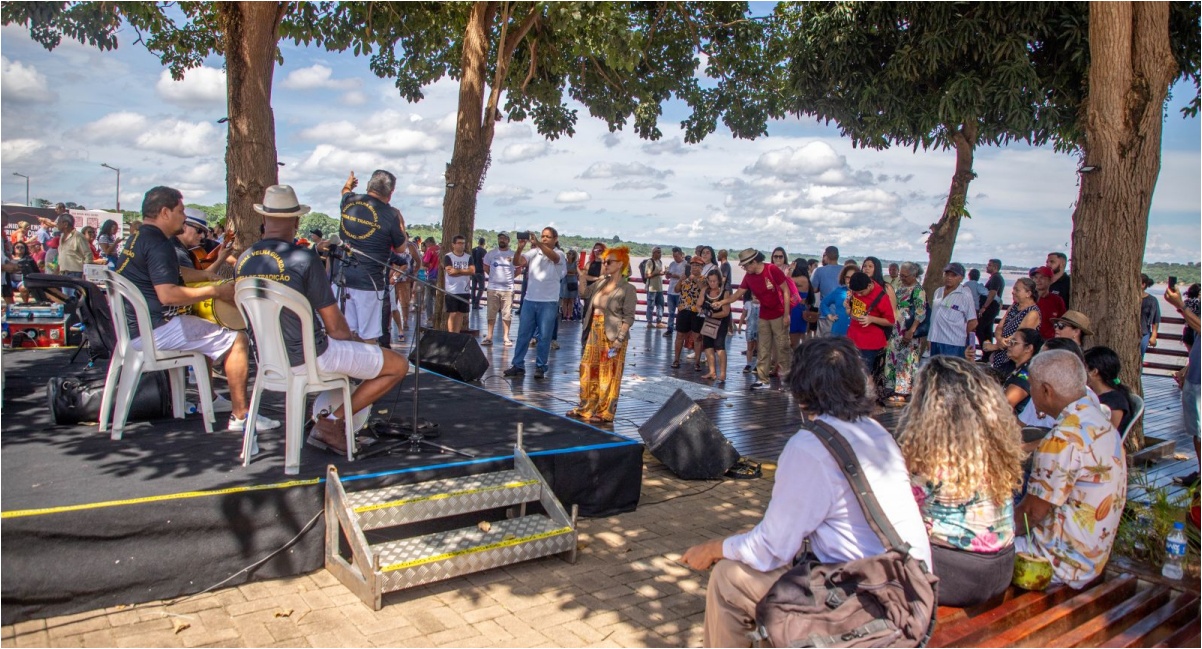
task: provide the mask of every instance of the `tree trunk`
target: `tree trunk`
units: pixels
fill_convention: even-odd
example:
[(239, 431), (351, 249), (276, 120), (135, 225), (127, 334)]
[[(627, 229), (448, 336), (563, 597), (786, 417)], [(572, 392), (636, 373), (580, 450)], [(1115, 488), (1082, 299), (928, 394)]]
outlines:
[(227, 172), (227, 226), (236, 232), (235, 252), (239, 253), (261, 238), (260, 229), (264, 218), (253, 210), (253, 204), (262, 201), (266, 187), (278, 183), (277, 153), (271, 95), (278, 36), (278, 25), (285, 5), (273, 2), (217, 2), (217, 13), (223, 38), (227, 78), (228, 133), (226, 158)]
[(929, 260), (923, 287), (928, 297), (943, 284), (942, 270), (951, 260), (954, 247), (961, 219), (966, 213), (965, 206), (969, 185), (976, 176), (972, 168), (977, 137), (977, 126), (973, 121), (952, 132), (951, 138), (956, 150), (956, 166), (944, 211), (939, 221), (931, 226), (931, 230), (927, 242)]
[[(1092, 343), (1114, 348), (1122, 362), (1121, 380), (1138, 394), (1142, 392), (1139, 340), (1140, 273), (1146, 244), (1149, 209), (1159, 172), (1164, 105), (1176, 66), (1170, 52), (1169, 15), (1168, 3), (1091, 2), (1089, 26), (1090, 60), (1088, 97), (1086, 103), (1083, 154), (1083, 165), (1098, 168), (1081, 174), (1079, 196), (1073, 218), (1072, 245), (1072, 305), (1090, 317), (1095, 333)], [(1136, 428), (1128, 438), (1135, 449), (1143, 446), (1142, 428)]]

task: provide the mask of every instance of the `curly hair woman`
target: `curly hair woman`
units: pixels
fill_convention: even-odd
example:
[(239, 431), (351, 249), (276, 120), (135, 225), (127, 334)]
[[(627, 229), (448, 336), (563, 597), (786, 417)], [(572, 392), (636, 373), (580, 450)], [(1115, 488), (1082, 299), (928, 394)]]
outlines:
[(566, 415), (596, 423), (613, 423), (619, 395), (630, 328), (634, 322), (637, 305), (637, 291), (627, 280), (631, 271), (629, 249), (623, 246), (610, 248), (603, 253), (603, 266), (597, 281), (584, 287), (581, 293), (587, 304), (584, 321), (580, 367), (580, 399), (577, 407), (569, 411)]
[(984, 602), (1005, 591), (1011, 582), (1014, 558), (1013, 493), (1022, 483), (1020, 427), (997, 382), (964, 358), (941, 355), (932, 357), (916, 378), (911, 402), (899, 421), (898, 438), (911, 477), (911, 484), (931, 540), (934, 573), (940, 577), (939, 605), (968, 607)]

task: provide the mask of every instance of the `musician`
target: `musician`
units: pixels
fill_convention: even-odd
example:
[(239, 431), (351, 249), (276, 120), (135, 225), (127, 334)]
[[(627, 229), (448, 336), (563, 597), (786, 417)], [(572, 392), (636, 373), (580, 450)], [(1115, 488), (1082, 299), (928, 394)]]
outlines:
[[(230, 390), (229, 402), (214, 402), (215, 411), (231, 411), (227, 431), (244, 432), (248, 411), (247, 388), (249, 344), (245, 333), (232, 331), (187, 313), (191, 305), (212, 298), (233, 302), (233, 283), (192, 287), (186, 286), (178, 257), (171, 239), (182, 231), (186, 216), (182, 194), (174, 188), (159, 186), (147, 191), (142, 206), (143, 224), (128, 239), (119, 256), (117, 272), (135, 285), (142, 294), (148, 306), (156, 344), (159, 349), (202, 352), (210, 361), (222, 361)], [(141, 341), (132, 309), (127, 312), (134, 346), (140, 349)], [(255, 425), (257, 430), (270, 430), (280, 427), (278, 421), (258, 416)]]
[[(315, 251), (293, 243), (302, 216), (310, 211), (310, 206), (300, 205), (292, 188), (283, 184), (267, 188), (263, 204), (255, 204), (254, 209), (265, 216), (263, 239), (252, 246), (238, 259), (235, 278), (260, 277), (280, 282), (304, 295), (312, 307), (318, 368), (323, 372), (346, 375), (363, 381), (353, 392), (351, 398), (351, 414), (367, 407), (388, 392), (403, 379), (408, 369), (408, 361), (398, 353), (361, 340), (348, 326), (347, 321), (339, 310), (323, 265)], [(346, 451), (344, 428), (345, 407), (341, 406), (326, 418), (317, 420), (307, 442), (311, 445), (343, 455)], [(292, 366), (296, 369), (304, 363), (300, 321), (292, 314), (284, 313), (281, 319), (281, 330)]]
[(183, 229), (172, 240), (184, 279), (185, 283), (219, 280), (218, 271), (227, 264), (225, 250), (214, 255), (215, 261), (208, 261), (209, 255), (202, 245), (205, 237), (209, 232), (207, 221), (202, 213), (193, 208), (185, 208), (185, 219)]
[(395, 175), (383, 170), (375, 170), (368, 182), (365, 195), (352, 193), (359, 182), (352, 171), (342, 189), (340, 236), (358, 262), (346, 265), (344, 270), (346, 295), (345, 316), (349, 328), (363, 340), (375, 345), (383, 330), (382, 304), (387, 297), (384, 293), (390, 288), (386, 266), (394, 247), (402, 245), (406, 239), (405, 223), (400, 211), (389, 205), (396, 183)]

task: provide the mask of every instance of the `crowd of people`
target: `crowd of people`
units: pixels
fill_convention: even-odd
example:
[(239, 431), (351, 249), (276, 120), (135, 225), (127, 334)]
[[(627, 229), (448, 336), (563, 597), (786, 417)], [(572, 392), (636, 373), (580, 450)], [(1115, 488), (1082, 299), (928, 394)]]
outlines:
[[(409, 239), (402, 213), (390, 205), (397, 178), (378, 169), (359, 194), (353, 172), (342, 189), (340, 232), (327, 238), (316, 230), (298, 238), (300, 218), (310, 210), (287, 185), (270, 186), (255, 210), (265, 218), (261, 240), (233, 260), (226, 233), (214, 234), (202, 214), (189, 213), (179, 190), (158, 186), (145, 193), (140, 221), (123, 241), (106, 222), (97, 238), (76, 230), (70, 216), (17, 229), (4, 270), (19, 275), (56, 266), (64, 274), (80, 274), (83, 263), (107, 263), (138, 287), (149, 307), (158, 348), (197, 351), (224, 365), (232, 432), (247, 426), (248, 336), (187, 313), (189, 306), (211, 298), (231, 300), (237, 279), (268, 278), (298, 291), (311, 306), (320, 370), (360, 380), (350, 403), (315, 415), (308, 443), (338, 453), (348, 452), (343, 421), (395, 387), (410, 368), (388, 343), (403, 342), (414, 312), (430, 320), (435, 300), (442, 299), (449, 332), (465, 330), (472, 310), (486, 309), (480, 345), (513, 347), (504, 376), (518, 381), (526, 374), (526, 357), (534, 348), (534, 379), (547, 379), (561, 321), (580, 319), (579, 402), (566, 415), (600, 425), (614, 422), (630, 340), (638, 318), (639, 292), (630, 279), (637, 272), (646, 294), (645, 331), (674, 338), (668, 363), (675, 372), (690, 356), (698, 379), (725, 386), (730, 338), (745, 335), (750, 388), (788, 391), (806, 418), (831, 426), (848, 440), (891, 522), (915, 556), (940, 578), (939, 603), (964, 607), (988, 601), (1007, 588), (1017, 552), (1049, 561), (1056, 582), (1079, 588), (1099, 575), (1107, 562), (1126, 498), (1126, 459), (1122, 439), (1134, 416), (1129, 388), (1121, 382), (1118, 353), (1089, 341), (1094, 333), (1089, 315), (1071, 307), (1065, 255), (1055, 252), (1011, 287), (1011, 303), (997, 328), (1006, 287), (1000, 259), (989, 260), (984, 276), (955, 262), (943, 266), (940, 287), (927, 296), (917, 262), (884, 265), (877, 257), (841, 261), (838, 247), (826, 247), (820, 261), (746, 248), (732, 257), (744, 273), (736, 286), (728, 250), (671, 248), (667, 260), (659, 246), (636, 269), (628, 248), (598, 243), (586, 254), (561, 248), (556, 228), (507, 233), (469, 249), (467, 235), (453, 236), (446, 251), (432, 239)], [(751, 531), (695, 545), (682, 558), (693, 569), (713, 569), (708, 588), (705, 633), (707, 646), (746, 646), (759, 599), (794, 560), (804, 541), (822, 562), (852, 561), (883, 550), (834, 460), (808, 429), (793, 435), (780, 456), (773, 495), (761, 522)], [(1199, 414), (1198, 291), (1196, 285), (1184, 296), (1172, 285), (1163, 297), (1187, 322), (1189, 363), (1180, 376), (1185, 423), (1197, 450)], [(1160, 313), (1145, 274), (1140, 312), (1143, 350), (1156, 345)], [(299, 322), (287, 315), (279, 328), (294, 368), (304, 363)], [(871, 417), (880, 405), (905, 408), (892, 434)], [(280, 423), (259, 415), (255, 428), (269, 430)]]

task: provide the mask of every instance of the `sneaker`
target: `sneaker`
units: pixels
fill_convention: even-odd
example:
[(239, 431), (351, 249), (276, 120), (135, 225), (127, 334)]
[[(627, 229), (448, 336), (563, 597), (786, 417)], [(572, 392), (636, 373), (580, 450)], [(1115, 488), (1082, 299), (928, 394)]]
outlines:
[(747, 374), (751, 373), (752, 369), (753, 369), (751, 365), (745, 365), (745, 366), (742, 371), (742, 373)]
[(232, 404), (230, 400), (220, 395), (215, 395), (213, 399), (213, 411), (216, 413), (231, 412), (232, 408)]
[(546, 374), (546, 370), (543, 368), (536, 368), (534, 374), (534, 378), (541, 379), (545, 378)]
[(518, 367), (511, 367), (503, 371), (503, 376), (510, 377), (520, 377), (524, 376), (526, 372), (524, 368)]
[(768, 384), (761, 382), (757, 380), (752, 383), (749, 387), (750, 390), (760, 390), (767, 389), (770, 387)]
[(552, 341), (550, 346), (552, 350), (558, 350), (560, 347), (558, 342), (556, 341)]
[[(263, 431), (272, 430), (280, 427), (280, 422), (260, 415), (256, 415), (255, 428), (256, 431)], [(236, 432), (240, 433), (245, 431), (246, 419), (244, 418), (240, 419), (231, 415), (228, 423), (227, 430), (231, 432)]]
[(671, 337), (674, 333), (674, 331), (670, 330), (663, 332), (663, 337)]

